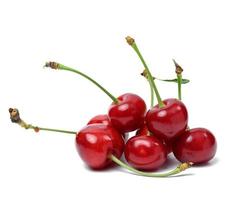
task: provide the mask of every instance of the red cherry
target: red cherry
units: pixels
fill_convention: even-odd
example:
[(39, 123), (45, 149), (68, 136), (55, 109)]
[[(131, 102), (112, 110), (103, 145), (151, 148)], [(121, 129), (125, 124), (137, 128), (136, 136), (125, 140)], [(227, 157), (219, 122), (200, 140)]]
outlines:
[(143, 99), (137, 95), (129, 93), (127, 93), (118, 97), (118, 103), (112, 103), (109, 109), (108, 115), (111, 121), (112, 126), (122, 133), (130, 132), (135, 130), (139, 128), (143, 125), (146, 109), (146, 105)]
[(87, 124), (87, 125), (92, 124), (96, 124), (96, 123), (100, 124), (111, 125), (108, 115), (102, 114), (100, 115), (96, 115), (95, 117), (91, 118)]
[(165, 106), (161, 108), (157, 105), (149, 110), (147, 113), (146, 118), (146, 123), (148, 128), (157, 138), (161, 138), (166, 140), (166, 142), (170, 142), (186, 130), (188, 121), (188, 115), (187, 110), (185, 106), (180, 100), (174, 99), (167, 99), (163, 101)]
[(136, 131), (136, 135), (141, 135), (139, 136), (144, 135), (150, 135), (150, 134), (146, 125), (144, 124), (141, 128)]
[[(91, 118), (89, 122), (88, 121), (87, 125), (94, 124), (103, 124), (107, 125), (112, 126), (112, 125), (108, 116), (109, 115), (100, 114), (102, 115), (96, 115), (95, 117)], [(124, 133), (121, 133), (121, 134), (124, 139), (125, 140), (129, 139), (128, 138), (128, 135)]]
[(124, 146), (124, 141), (121, 136), (115, 129), (110, 126), (102, 124), (93, 124), (86, 126), (80, 130), (76, 136), (76, 147), (78, 152), (80, 156), (86, 164), (90, 167), (94, 169), (101, 169), (107, 166), (112, 162), (109, 157), (111, 154), (117, 157), (118, 158), (120, 158), (123, 152)]
[(167, 152), (166, 148), (156, 137), (152, 136), (142, 135), (138, 135), (140, 136), (135, 136), (129, 139), (126, 144), (125, 147), (125, 157), (128, 163), (135, 168), (143, 170), (155, 170), (159, 168), (165, 163), (167, 156)]
[[(150, 133), (146, 125), (143, 125), (142, 128), (138, 129), (136, 133), (136, 135), (141, 135), (139, 136), (144, 135), (150, 135)], [(167, 152), (167, 154), (171, 153), (172, 151), (171, 143), (167, 142), (164, 142), (166, 141), (162, 138), (156, 138), (159, 139), (161, 143), (162, 143), (166, 146)]]
[(215, 155), (217, 147), (216, 139), (215, 138), (213, 134), (208, 130), (204, 128), (195, 128), (185, 131), (180, 137), (176, 139), (173, 145), (173, 152), (175, 156), (179, 161), (184, 162), (192, 162), (196, 164), (207, 162), (212, 159)]

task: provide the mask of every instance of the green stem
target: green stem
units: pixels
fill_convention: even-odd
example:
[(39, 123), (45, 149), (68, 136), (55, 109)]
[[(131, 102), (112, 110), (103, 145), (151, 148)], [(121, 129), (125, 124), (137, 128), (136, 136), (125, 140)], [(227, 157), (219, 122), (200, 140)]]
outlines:
[(181, 74), (177, 74), (178, 84), (178, 99), (181, 100), (182, 98), (181, 91), (182, 79), (182, 75)]
[(31, 125), (29, 128), (36, 130), (40, 130), (52, 132), (58, 132), (70, 134), (77, 134), (77, 132), (64, 130), (60, 129), (46, 128), (40, 127), (36, 127)]
[(33, 129), (34, 131), (39, 132), (41, 130), (55, 132), (60, 132), (70, 134), (75, 134), (78, 132), (73, 131), (69, 131), (60, 129), (46, 128), (42, 127), (34, 126), (31, 124), (26, 123), (20, 116), (20, 113), (18, 109), (16, 108), (9, 108), (9, 112), (11, 121), (26, 129)]
[(150, 81), (148, 79), (149, 87), (150, 85), (150, 90), (151, 102), (150, 100), (151, 104), (151, 109), (154, 105), (154, 92), (153, 87)]
[(187, 164), (187, 169), (189, 166), (190, 168), (190, 164), (184, 163), (182, 163), (182, 164), (178, 166), (174, 169), (173, 170), (166, 173), (153, 173), (145, 172), (135, 169), (132, 167), (123, 162), (113, 155), (110, 155), (110, 159), (114, 162), (121, 167), (126, 169), (136, 174), (137, 175), (149, 177), (166, 177), (177, 174), (185, 170), (186, 168), (184, 168), (181, 166)]
[[(175, 79), (163, 79), (155, 77), (154, 78), (155, 80), (164, 81), (165, 82), (169, 82), (178, 83), (178, 79), (177, 78)], [(190, 82), (190, 80), (188, 79), (183, 79), (182, 77), (181, 82), (181, 84), (186, 84)]]
[(181, 66), (173, 59), (174, 64), (176, 68), (175, 72), (176, 72), (178, 83), (178, 99), (181, 100), (181, 90), (182, 78), (182, 74), (183, 70)]
[(156, 95), (156, 96), (158, 103), (158, 104), (160, 108), (164, 106), (164, 104), (161, 98), (155, 83), (153, 79), (153, 77), (145, 61), (138, 48), (135, 42), (135, 40), (131, 45), (134, 50), (137, 54), (141, 61), (144, 66), (145, 69), (148, 75), (149, 82), (150, 82)]
[(115, 97), (102, 86), (97, 82), (93, 79), (87, 75), (77, 70), (70, 67), (66, 66), (65, 65), (53, 62), (50, 62), (45, 65), (48, 67), (54, 68), (50, 65), (52, 65), (56, 66), (56, 69), (64, 70), (68, 71), (73, 72), (82, 76), (90, 81), (98, 87), (111, 98), (113, 102), (117, 104), (118, 103), (118, 99)]

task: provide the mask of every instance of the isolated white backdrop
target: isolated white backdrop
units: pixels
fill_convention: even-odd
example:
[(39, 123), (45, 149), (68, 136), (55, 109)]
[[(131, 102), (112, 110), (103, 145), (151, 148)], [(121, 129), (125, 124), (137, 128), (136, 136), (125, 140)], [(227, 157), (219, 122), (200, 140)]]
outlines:
[[(1, 0), (0, 5), (0, 89), (0, 199), (101, 199), (186, 199), (225, 198), (238, 199), (242, 198), (241, 184), (236, 183), (242, 180), (242, 111), (242, 76), (243, 72), (242, 59), (243, 36), (242, 22), (243, 16), (241, 0), (199, 1), (192, 0), (148, 1), (108, 1), (80, 1), (76, 0), (60, 1)], [(189, 175), (163, 179), (147, 178), (132, 175), (118, 168), (102, 172), (95, 172), (88, 169), (80, 159), (74, 146), (74, 136), (43, 132), (39, 134), (24, 130), (10, 123), (8, 108), (15, 107), (19, 108), (25, 120), (36, 125), (74, 130), (78, 130), (94, 115), (106, 112), (111, 100), (89, 82), (72, 73), (42, 69), (45, 61), (53, 60), (76, 68), (92, 76), (116, 95), (132, 91), (144, 97), (149, 105), (149, 90), (146, 82), (139, 74), (143, 68), (137, 56), (124, 40), (127, 35), (135, 37), (136, 41), (149, 65), (153, 74), (162, 78), (174, 77), (174, 67), (171, 59), (175, 58), (184, 68), (184, 77), (189, 78), (191, 83), (183, 87), (183, 99), (188, 108), (190, 116), (190, 127), (206, 127), (215, 133), (218, 141), (218, 151), (215, 159), (208, 166), (195, 167), (183, 173)], [(176, 97), (176, 85), (157, 82), (162, 98)], [(172, 168), (177, 164), (171, 160), (165, 170)]]

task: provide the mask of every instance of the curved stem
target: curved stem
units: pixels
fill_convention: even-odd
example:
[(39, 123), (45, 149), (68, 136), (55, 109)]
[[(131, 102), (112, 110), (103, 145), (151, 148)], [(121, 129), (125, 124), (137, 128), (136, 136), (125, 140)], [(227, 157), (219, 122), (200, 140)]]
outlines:
[(118, 99), (115, 97), (102, 86), (97, 82), (93, 79), (87, 75), (77, 70), (72, 68), (59, 63), (53, 62), (47, 62), (45, 66), (48, 67), (50, 67), (54, 69), (66, 70), (67, 71), (73, 72), (82, 76), (90, 81), (94, 84), (99, 88), (111, 98), (113, 102), (117, 104), (118, 103)]
[(135, 42), (132, 38), (128, 36), (126, 39), (127, 39), (127, 41), (132, 47), (137, 54), (141, 61), (144, 66), (145, 69), (148, 75), (148, 78), (150, 82), (152, 85), (154, 92), (155, 92), (158, 103), (158, 104), (160, 108), (164, 106), (164, 104), (161, 98), (155, 83), (153, 79), (153, 77), (146, 63), (137, 46)]
[(132, 167), (123, 162), (113, 155), (110, 155), (110, 159), (114, 162), (121, 167), (126, 169), (136, 174), (137, 175), (149, 177), (166, 177), (177, 174), (185, 170), (191, 166), (193, 164), (191, 163), (183, 163), (178, 166), (174, 169), (173, 170), (166, 173), (153, 173), (145, 172), (135, 169)]

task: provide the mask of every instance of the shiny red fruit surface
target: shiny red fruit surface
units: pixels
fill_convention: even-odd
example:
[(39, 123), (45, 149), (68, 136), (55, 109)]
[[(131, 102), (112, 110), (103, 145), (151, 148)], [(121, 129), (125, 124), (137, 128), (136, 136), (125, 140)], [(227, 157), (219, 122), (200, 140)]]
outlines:
[(111, 161), (108, 156), (112, 154), (118, 158), (120, 158), (123, 152), (124, 148), (124, 141), (120, 133), (110, 126), (102, 124), (93, 124), (86, 126), (80, 130), (76, 136), (76, 147), (79, 154), (83, 161), (90, 167), (94, 169), (101, 169), (107, 166), (111, 163)]
[(216, 153), (217, 145), (216, 140), (213, 134), (208, 130), (204, 128), (196, 128), (185, 131), (180, 137), (176, 139), (173, 145), (173, 152), (175, 156), (179, 161), (184, 162), (193, 162), (194, 164), (198, 164), (207, 162), (212, 159), (215, 155)]
[(167, 152), (166, 148), (158, 139), (153, 136), (150, 136), (143, 135), (139, 136), (135, 136), (129, 139), (126, 144), (125, 147), (125, 157), (128, 163), (135, 168), (142, 170), (155, 170), (161, 167), (165, 162), (167, 158)]
[[(87, 124), (87, 125), (94, 124), (104, 124), (109, 126), (113, 126), (112, 125), (108, 116), (109, 115), (101, 114), (99, 115), (97, 115), (90, 119), (90, 120)], [(128, 140), (128, 135), (124, 133), (120, 133), (126, 142), (127, 138)]]
[[(150, 133), (146, 125), (144, 125), (139, 129), (137, 130), (136, 135), (141, 135), (139, 136), (144, 135), (150, 135), (151, 131)], [(156, 138), (159, 139), (161, 143), (165, 145), (167, 150), (167, 154), (171, 153), (172, 152), (172, 148), (170, 143), (167, 141), (166, 143), (165, 140), (162, 138)], [(153, 133), (152, 134), (153, 136)]]
[(126, 93), (118, 97), (119, 102), (118, 104), (112, 103), (109, 109), (108, 113), (112, 126), (122, 133), (130, 132), (135, 130), (139, 128), (143, 125), (146, 111), (146, 105), (143, 99), (137, 95), (135, 94), (130, 93)]
[(185, 106), (180, 100), (174, 99), (167, 99), (163, 101), (165, 106), (161, 108), (157, 105), (152, 108), (147, 112), (146, 119), (146, 124), (149, 130), (150, 131), (158, 138), (166, 139), (164, 140), (170, 142), (172, 141), (182, 133), (186, 130), (188, 121), (188, 114), (187, 110)]
[(92, 124), (98, 123), (99, 124), (111, 125), (108, 115), (102, 114), (98, 115), (97, 115), (90, 119), (88, 123), (87, 124), (87, 125)]

